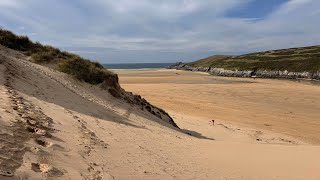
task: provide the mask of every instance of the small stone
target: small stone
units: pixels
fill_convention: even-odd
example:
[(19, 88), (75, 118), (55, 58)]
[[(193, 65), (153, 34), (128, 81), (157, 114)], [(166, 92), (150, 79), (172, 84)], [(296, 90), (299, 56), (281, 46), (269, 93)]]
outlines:
[(32, 120), (27, 120), (27, 123), (30, 125), (36, 125), (38, 123), (36, 121)]
[(36, 128), (35, 131), (36, 134), (43, 136), (47, 134), (46, 130), (44, 130)]

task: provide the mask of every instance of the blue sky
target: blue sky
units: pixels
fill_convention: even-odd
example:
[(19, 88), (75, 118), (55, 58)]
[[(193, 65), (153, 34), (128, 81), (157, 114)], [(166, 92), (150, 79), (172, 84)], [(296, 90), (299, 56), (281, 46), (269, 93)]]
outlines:
[(288, 0), (254, 0), (252, 1), (248, 1), (248, 3), (245, 3), (237, 7), (230, 10), (227, 15), (229, 15), (229, 17), (240, 18), (263, 18), (267, 16), (281, 6), (282, 4), (287, 3), (290, 1)]
[(216, 54), (239, 54), (257, 51), (311, 45), (320, 44), (320, 23), (318, 23), (320, 15), (320, 0), (314, 0), (89, 0), (23, 0), (0, 0), (0, 26), (13, 31), (18, 34), (28, 35), (31, 39), (77, 53), (85, 57), (97, 60), (103, 63), (171, 62), (194, 60)]

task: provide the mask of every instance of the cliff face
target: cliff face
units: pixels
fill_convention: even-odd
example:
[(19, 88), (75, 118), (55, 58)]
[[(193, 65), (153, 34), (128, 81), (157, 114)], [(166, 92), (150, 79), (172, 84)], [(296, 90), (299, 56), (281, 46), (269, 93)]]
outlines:
[(262, 69), (252, 70), (228, 70), (223, 68), (209, 67), (193, 67), (181, 62), (180, 62), (168, 68), (173, 69), (190, 71), (194, 71), (207, 72), (212, 75), (220, 76), (233, 77), (248, 77), (269, 78), (275, 78), (296, 79), (309, 79), (320, 80), (320, 71), (314, 72), (290, 72), (286, 70), (282, 71), (281, 70), (277, 71), (266, 70)]

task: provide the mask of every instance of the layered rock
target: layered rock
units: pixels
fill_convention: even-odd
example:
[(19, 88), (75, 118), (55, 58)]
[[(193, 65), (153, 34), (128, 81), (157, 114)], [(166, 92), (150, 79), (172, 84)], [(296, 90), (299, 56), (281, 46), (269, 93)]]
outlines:
[(189, 71), (196, 71), (207, 72), (211, 69), (208, 67), (193, 67), (181, 62), (179, 62), (167, 68), (170, 69), (184, 70)]
[(278, 71), (270, 70), (259, 69), (257, 70), (230, 70), (222, 68), (212, 67), (193, 67), (181, 62), (180, 62), (168, 68), (173, 69), (190, 71), (194, 71), (207, 72), (212, 75), (220, 76), (233, 77), (249, 77), (270, 78), (275, 78), (296, 79), (309, 79), (320, 80), (320, 71), (314, 72), (290, 72), (286, 70), (283, 71), (279, 70)]

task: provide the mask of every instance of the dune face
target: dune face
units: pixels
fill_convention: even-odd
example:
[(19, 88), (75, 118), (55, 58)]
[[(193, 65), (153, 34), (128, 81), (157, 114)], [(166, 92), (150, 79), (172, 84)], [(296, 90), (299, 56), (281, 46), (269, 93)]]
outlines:
[[(253, 132), (258, 135), (261, 131), (257, 129), (251, 130), (226, 123), (213, 125), (200, 117), (191, 117), (189, 113), (175, 114), (175, 120), (181, 129), (176, 124), (170, 116), (162, 110), (152, 105), (139, 96), (127, 92), (119, 86), (117, 76), (107, 78), (101, 85), (91, 85), (75, 79), (66, 74), (57, 71), (31, 62), (29, 58), (18, 52), (0, 46), (0, 179), (63, 179), (193, 179), (319, 179), (320, 155), (320, 148), (297, 140), (296, 143), (274, 141), (266, 143), (265, 138), (278, 138), (284, 136), (276, 134), (264, 132), (261, 141), (257, 141), (257, 136), (249, 134)], [(189, 99), (181, 97), (181, 106), (185, 106)], [(190, 126), (185, 122), (196, 118), (200, 121), (192, 121)], [(187, 110), (197, 112), (197, 108)]]
[[(110, 175), (100, 175), (102, 169), (94, 171), (91, 163), (97, 163), (96, 159), (91, 162), (85, 160), (91, 155), (93, 149), (102, 155), (109, 145), (98, 137), (95, 131), (88, 127), (90, 123), (81, 116), (88, 116), (96, 128), (106, 128), (100, 125), (99, 120), (108, 121), (116, 126), (126, 126), (145, 129), (145, 124), (132, 122), (131, 117), (154, 124), (155, 123), (178, 132), (179, 129), (170, 116), (164, 111), (152, 105), (140, 96), (127, 92), (120, 87), (117, 75), (111, 76), (98, 86), (94, 86), (78, 81), (63, 73), (30, 62), (28, 58), (20, 53), (0, 46), (1, 92), (1, 112), (0, 121), (1, 129), (0, 150), (1, 154), (0, 165), (0, 172), (1, 178), (9, 177), (39, 179), (44, 176), (65, 179), (65, 174), (73, 173), (64, 168), (59, 167), (59, 164), (68, 163), (83, 164), (72, 179), (104, 179)], [(66, 162), (54, 162), (56, 158), (66, 159)], [(117, 96), (109, 92), (113, 90)], [(68, 124), (71, 119), (72, 123)]]
[[(76, 54), (70, 53), (48, 45), (43, 45), (39, 43), (31, 41), (28, 37), (16, 35), (10, 31), (0, 28), (0, 44), (4, 46), (20, 52), (25, 55), (29, 56), (28, 60), (35, 63), (42, 65), (67, 74), (80, 81), (93, 85), (100, 85), (101, 88), (106, 90), (114, 97), (118, 99), (123, 100), (129, 104), (139, 106), (143, 111), (145, 110), (165, 122), (171, 124), (174, 128), (178, 128), (178, 127), (170, 116), (163, 110), (152, 105), (140, 96), (127, 92), (120, 87), (118, 80), (118, 75), (104, 68), (99, 62), (95, 62), (88, 59), (83, 58)], [(43, 73), (58, 82), (63, 83), (58, 79), (45, 72)], [(77, 94), (79, 90), (72, 89), (71, 85), (71, 90)], [(70, 89), (70, 86), (64, 86), (66, 87)], [(42, 72), (44, 70), (38, 69)]]

